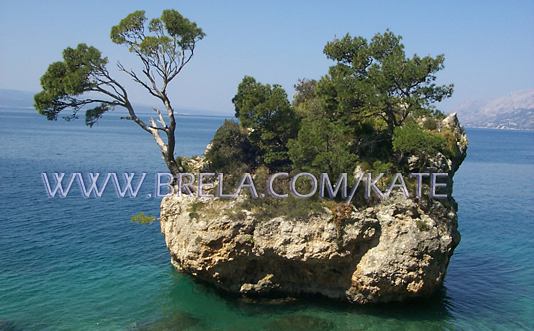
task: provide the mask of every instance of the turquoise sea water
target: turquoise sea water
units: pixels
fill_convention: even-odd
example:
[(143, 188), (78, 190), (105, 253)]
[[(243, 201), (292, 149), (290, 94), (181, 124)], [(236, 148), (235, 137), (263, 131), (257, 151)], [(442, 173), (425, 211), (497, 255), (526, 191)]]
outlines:
[[(30, 111), (0, 109), (0, 330), (320, 330), (507, 330), (534, 329), (534, 132), (505, 131), (474, 129), (468, 131), (470, 146), (468, 157), (455, 177), (455, 197), (459, 205), (459, 224), (462, 240), (452, 260), (443, 290), (428, 300), (393, 305), (351, 306), (326, 300), (298, 301), (286, 304), (251, 303), (225, 296), (173, 270), (158, 224), (140, 225), (130, 222), (130, 216), (140, 211), (158, 214), (159, 201), (145, 197), (147, 192), (135, 199), (118, 199), (112, 194), (105, 194), (103, 199), (84, 199), (75, 193), (64, 199), (48, 199), (41, 181), (40, 172), (141, 171), (152, 173), (165, 170), (155, 145), (149, 136), (130, 123), (114, 115), (104, 118), (98, 126), (91, 129), (84, 127), (83, 122), (49, 122)], [(180, 117), (177, 153), (188, 155), (201, 153), (223, 118), (209, 117)]]

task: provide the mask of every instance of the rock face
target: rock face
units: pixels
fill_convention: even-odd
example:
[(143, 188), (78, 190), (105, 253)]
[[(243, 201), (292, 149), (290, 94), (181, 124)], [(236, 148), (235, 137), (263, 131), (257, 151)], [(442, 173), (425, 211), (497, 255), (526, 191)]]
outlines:
[(257, 220), (251, 215), (246, 215), (241, 219), (234, 219), (224, 215), (224, 210), (233, 208), (233, 202), (228, 202), (221, 208), (221, 216), (206, 218), (191, 217), (189, 210), (197, 198), (172, 196), (162, 202), (161, 227), (174, 264), (179, 270), (193, 275), (229, 292), (251, 295), (286, 295), (319, 294), (332, 298), (343, 299), (358, 303), (384, 302), (431, 294), (442, 283), (449, 260), (460, 239), (454, 210), (435, 201), (425, 211), (413, 201), (400, 197), (392, 199), (386, 204), (361, 210), (350, 210), (343, 220), (336, 219), (336, 215), (325, 209), (325, 214), (311, 216), (307, 221), (279, 217), (264, 221)]
[[(173, 265), (178, 269), (228, 292), (251, 296), (281, 297), (307, 295), (318, 295), (360, 303), (389, 302), (430, 295), (442, 285), (450, 258), (461, 237), (457, 229), (456, 205), (453, 199), (416, 201), (398, 194), (379, 204), (369, 207), (342, 205), (313, 214), (306, 220), (278, 217), (260, 220), (247, 210), (234, 211), (240, 202), (236, 200), (204, 200), (186, 196), (165, 198), (161, 205), (161, 229), (170, 252)], [(466, 139), (457, 160), (448, 160), (449, 169), (457, 169), (465, 156)], [(195, 205), (204, 202), (213, 212), (197, 214)], [(454, 119), (448, 118), (444, 124), (455, 125)], [(466, 138), (461, 130), (457, 134)]]

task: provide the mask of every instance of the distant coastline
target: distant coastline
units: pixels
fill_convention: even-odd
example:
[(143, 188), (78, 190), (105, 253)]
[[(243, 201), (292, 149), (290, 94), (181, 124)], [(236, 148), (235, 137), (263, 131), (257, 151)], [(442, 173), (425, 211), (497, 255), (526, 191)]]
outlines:
[[(189, 113), (177, 112), (175, 116), (182, 117), (194, 117), (217, 118), (225, 119), (234, 117), (230, 114), (198, 113), (199, 114), (193, 113)], [(28, 112), (37, 112), (33, 106), (17, 106), (1, 105), (0, 103), (0, 112), (7, 110), (16, 110)], [(117, 112), (115, 113), (111, 112), (111, 113), (105, 115), (107, 116), (120, 117), (126, 114)], [(141, 115), (150, 114), (149, 112), (145, 112), (141, 111), (140, 113)], [(145, 105), (141, 107), (146, 107)]]
[[(33, 106), (33, 100), (34, 92), (9, 89), (0, 89), (0, 110), (7, 109), (15, 109), (35, 112), (35, 108)], [(177, 109), (176, 114), (180, 116), (194, 116), (229, 118), (234, 116), (231, 112), (225, 113), (222, 111), (212, 111), (204, 109), (194, 110), (196, 109)], [(150, 105), (143, 104), (133, 104), (137, 108), (139, 114), (154, 114)]]
[[(7, 110), (19, 110), (31, 112), (35, 112), (33, 105), (33, 97), (34, 93), (30, 91), (25, 91), (9, 89), (0, 89), (0, 111)], [(534, 127), (522, 128), (516, 128), (500, 123), (496, 125), (492, 126), (488, 124), (488, 126), (483, 126), (475, 123), (471, 120), (468, 120), (470, 115), (470, 111), (463, 109), (458, 112), (460, 120), (464, 123), (464, 127), (471, 129), (485, 129), (502, 130), (525, 131), (534, 131)], [(190, 117), (223, 118), (233, 118), (233, 114), (229, 112), (228, 113), (205, 110), (179, 109), (177, 112), (177, 116)], [(139, 113), (144, 115), (152, 113), (151, 107), (143, 104), (138, 104)], [(110, 112), (107, 116), (124, 115), (121, 113), (116, 113)], [(481, 122), (492, 122), (490, 120)]]
[(524, 129), (512, 128), (494, 127), (488, 127), (476, 126), (472, 126), (466, 125), (465, 128), (468, 129), (482, 129), (500, 131), (515, 131), (522, 132), (520, 131), (530, 132), (534, 131), (534, 129)]

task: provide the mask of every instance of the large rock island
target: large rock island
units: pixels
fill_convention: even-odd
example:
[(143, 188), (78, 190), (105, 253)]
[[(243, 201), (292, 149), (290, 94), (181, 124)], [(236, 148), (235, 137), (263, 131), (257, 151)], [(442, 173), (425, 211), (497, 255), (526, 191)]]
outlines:
[[(400, 194), (395, 194), (380, 203), (366, 205), (335, 203), (326, 203), (318, 210), (311, 211), (306, 219), (287, 216), (265, 217), (246, 209), (241, 209), (241, 199), (229, 200), (199, 198), (181, 195), (168, 197), (161, 202), (161, 229), (171, 256), (171, 262), (179, 270), (225, 291), (246, 296), (277, 297), (316, 295), (358, 303), (390, 302), (431, 295), (442, 285), (451, 256), (461, 237), (457, 229), (457, 206), (451, 195), (445, 200), (406, 198)], [(452, 133), (456, 141), (456, 156), (450, 159), (439, 153), (428, 157), (425, 163), (434, 172), (448, 172), (451, 186), (453, 176), (466, 155), (467, 139), (454, 113), (438, 123), (438, 128)], [(418, 164), (412, 157), (407, 164)]]

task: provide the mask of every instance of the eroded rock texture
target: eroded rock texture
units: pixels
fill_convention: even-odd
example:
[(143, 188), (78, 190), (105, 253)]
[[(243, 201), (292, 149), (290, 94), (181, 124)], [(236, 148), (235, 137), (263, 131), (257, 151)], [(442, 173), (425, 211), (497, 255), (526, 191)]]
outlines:
[[(407, 199), (398, 193), (385, 202), (369, 207), (347, 206), (341, 210), (324, 209), (305, 220), (282, 217), (260, 220), (250, 210), (237, 211), (239, 200), (201, 200), (188, 196), (164, 198), (161, 205), (161, 229), (171, 255), (171, 261), (176, 268), (224, 290), (249, 296), (297, 296), (305, 294), (316, 294), (357, 303), (386, 302), (430, 295), (442, 285), (449, 261), (460, 240), (457, 224), (456, 204), (452, 198), (440, 201)], [(437, 157), (436, 169), (454, 174), (465, 155), (467, 140), (453, 114), (443, 121), (443, 125), (457, 131), (459, 152), (457, 160), (442, 160), (442, 156)], [(193, 212), (200, 202), (209, 207), (210, 212)]]

